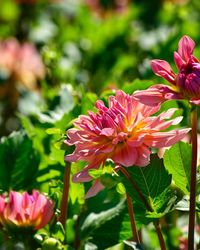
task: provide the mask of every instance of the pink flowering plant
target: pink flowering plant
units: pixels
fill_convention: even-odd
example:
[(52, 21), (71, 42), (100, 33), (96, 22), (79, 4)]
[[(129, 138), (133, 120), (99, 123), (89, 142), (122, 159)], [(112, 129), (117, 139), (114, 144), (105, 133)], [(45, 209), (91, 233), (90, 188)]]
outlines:
[(36, 230), (41, 228), (45, 226), (49, 222), (52, 217), (54, 212), (53, 210), (54, 206), (52, 201), (47, 198), (46, 196), (41, 194), (37, 191), (33, 189), (33, 193), (31, 195), (26, 192), (22, 193), (17, 192), (13, 191), (10, 191), (8, 200), (4, 194), (0, 196), (0, 222), (2, 226), (8, 229), (14, 230), (19, 229), (31, 229)]
[[(35, 247), (35, 243), (33, 240), (34, 231), (38, 230), (44, 227), (49, 223), (52, 218), (54, 214), (54, 204), (52, 200), (48, 199), (45, 195), (41, 194), (37, 190), (33, 190), (32, 195), (27, 192), (20, 193), (15, 191), (10, 191), (8, 198), (5, 193), (0, 196), (0, 224), (4, 231), (5, 229), (5, 234), (7, 234), (15, 240), (22, 240), (25, 235), (24, 243), (24, 247), (31, 250), (30, 245), (31, 244)], [(10, 245), (5, 245), (5, 247)]]
[[(141, 103), (132, 95), (125, 94), (123, 91), (117, 91), (115, 96), (110, 96), (108, 102), (108, 108), (101, 100), (96, 102), (97, 113), (89, 111), (87, 115), (82, 115), (74, 121), (75, 128), (71, 128), (67, 132), (68, 139), (64, 142), (70, 146), (74, 145), (75, 149), (73, 153), (66, 156), (65, 160), (69, 162), (85, 161), (87, 164), (84, 168), (73, 176), (72, 180), (75, 182), (87, 182), (95, 179), (93, 184), (86, 194), (86, 198), (92, 197), (104, 188), (105, 179), (101, 177), (110, 172), (103, 169), (108, 165), (106, 162), (111, 160), (113, 169), (110, 173), (115, 176), (119, 176), (123, 179), (115, 178), (118, 182), (122, 181), (127, 190), (127, 196), (128, 208), (132, 223), (132, 230), (134, 227), (134, 216), (132, 210), (140, 211), (136, 216), (140, 216), (140, 222), (145, 223), (153, 221), (161, 245), (161, 249), (165, 249), (164, 240), (161, 233), (158, 219), (175, 207), (172, 202), (178, 200), (173, 196), (173, 192), (170, 187), (171, 179), (171, 175), (165, 170), (162, 159), (159, 159), (155, 154), (150, 157), (153, 148), (157, 149), (171, 146), (185, 137), (190, 130), (189, 128), (165, 130), (174, 125), (178, 125), (181, 121), (182, 117), (172, 117), (177, 109), (170, 109), (155, 116), (154, 114), (158, 112), (160, 108), (160, 104), (151, 106)], [(140, 241), (136, 228), (133, 231), (133, 240), (139, 243)], [(167, 159), (170, 150), (166, 156)], [(158, 184), (155, 180), (159, 180)], [(160, 198), (159, 204), (157, 203)]]
[(178, 48), (178, 52), (174, 52), (174, 60), (178, 70), (176, 75), (167, 61), (156, 59), (151, 61), (151, 66), (154, 73), (158, 76), (162, 77), (167, 80), (170, 84), (170, 86), (161, 84), (155, 85), (144, 91), (139, 91), (134, 94), (134, 96), (144, 103), (151, 105), (156, 105), (167, 100), (177, 99), (176, 100), (184, 99), (188, 100), (190, 104), (200, 105), (200, 87), (199, 83), (200, 79), (200, 63), (198, 59), (193, 55), (193, 52), (195, 45), (194, 41), (188, 36), (183, 36), (179, 42)]
[(21, 44), (14, 38), (10, 38), (6, 40), (0, 41), (0, 51), (1, 55), (0, 62), (0, 70), (9, 76), (7, 77), (13, 79), (11, 80), (22, 84), (29, 89), (37, 89), (37, 79), (43, 79), (45, 75), (45, 68), (41, 58), (35, 47), (31, 44), (27, 42)]
[(20, 249), (25, 250), (104, 250), (108, 249), (119, 250), (131, 249), (138, 250), (200, 250), (200, 142), (199, 138), (200, 74), (200, 49), (199, 18), (200, 6), (197, 0), (161, 0), (155, 1), (103, 0), (1, 0), (0, 5), (0, 183), (0, 250)]
[[(102, 101), (96, 101), (97, 115), (92, 112), (88, 112), (88, 116), (81, 115), (74, 123), (76, 127), (68, 130), (67, 134), (69, 138), (66, 142), (67, 145), (75, 145), (75, 150), (72, 154), (65, 157), (65, 160), (74, 162), (80, 160), (86, 161), (88, 164), (84, 169), (74, 175), (72, 180), (75, 182), (83, 182), (90, 181), (92, 178), (89, 172), (92, 169), (98, 169), (99, 167), (104, 165), (107, 159), (111, 159), (114, 163), (116, 168), (121, 166), (126, 167), (136, 166), (143, 167), (148, 165), (150, 161), (151, 148), (159, 148), (173, 145), (184, 137), (188, 133), (190, 129), (185, 129), (173, 130), (165, 132), (163, 131), (172, 125), (176, 125), (181, 121), (182, 117), (178, 117), (171, 119), (176, 109), (171, 109), (156, 116), (152, 116), (159, 110), (160, 105), (153, 107), (143, 104), (134, 99), (134, 97), (126, 94), (122, 91), (117, 91), (115, 96), (109, 97), (109, 107), (106, 107)], [(96, 194), (99, 189), (102, 189), (102, 184), (97, 180), (92, 188), (88, 193), (87, 197)]]

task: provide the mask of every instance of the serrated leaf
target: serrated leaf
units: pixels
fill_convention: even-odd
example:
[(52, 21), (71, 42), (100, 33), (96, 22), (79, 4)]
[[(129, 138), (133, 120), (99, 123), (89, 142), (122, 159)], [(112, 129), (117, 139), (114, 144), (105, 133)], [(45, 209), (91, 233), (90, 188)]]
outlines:
[(121, 202), (116, 206), (105, 211), (103, 211), (99, 213), (90, 213), (84, 222), (81, 228), (82, 236), (84, 239), (84, 236), (89, 234), (94, 230), (100, 227), (108, 221), (113, 219), (113, 218), (118, 216), (125, 208), (125, 202)]
[(174, 181), (178, 188), (179, 188), (186, 194), (190, 193), (189, 192), (190, 180), (191, 157), (191, 145), (188, 144), (183, 142), (178, 142), (165, 152), (164, 157), (164, 164), (166, 168), (172, 175), (172, 177)]
[[(147, 167), (138, 167), (134, 166), (126, 169), (142, 193), (146, 200), (150, 205), (154, 214), (154, 218), (160, 217), (160, 214), (165, 212), (168, 202), (171, 208), (172, 204), (169, 203), (171, 196), (165, 195), (171, 183), (171, 176), (164, 167), (162, 159), (159, 159), (156, 155), (152, 155), (150, 163)], [(129, 181), (121, 174), (122, 178), (122, 182), (126, 188), (127, 191), (131, 197), (133, 202), (134, 210), (136, 218), (138, 218), (144, 223), (148, 223), (145, 217), (146, 213), (149, 212), (139, 196), (137, 191), (133, 188)]]

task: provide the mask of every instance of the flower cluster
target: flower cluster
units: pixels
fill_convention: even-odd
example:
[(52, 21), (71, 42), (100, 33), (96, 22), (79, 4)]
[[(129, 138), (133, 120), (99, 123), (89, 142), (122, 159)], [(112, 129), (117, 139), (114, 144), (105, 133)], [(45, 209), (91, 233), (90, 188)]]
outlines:
[[(102, 101), (97, 101), (96, 106), (98, 113), (88, 112), (88, 115), (82, 115), (74, 122), (75, 128), (69, 129), (67, 133), (68, 137), (66, 141), (67, 145), (75, 145), (75, 151), (71, 154), (65, 157), (65, 161), (75, 162), (79, 160), (87, 161), (88, 165), (82, 170), (73, 176), (73, 182), (82, 182), (89, 181), (93, 178), (88, 173), (90, 169), (96, 169), (103, 165), (107, 159), (112, 159), (116, 166), (123, 166), (127, 167), (135, 165), (142, 167), (148, 165), (149, 161), (149, 157), (151, 152), (150, 148), (157, 148), (170, 146), (183, 138), (188, 133), (189, 129), (171, 130), (173, 131), (164, 132), (162, 131), (173, 125), (177, 124), (181, 121), (181, 117), (171, 119), (176, 109), (170, 109), (167, 111), (155, 116), (151, 116), (159, 110), (160, 105), (154, 106), (149, 106), (137, 101), (134, 97), (127, 94), (121, 91), (117, 91), (115, 96), (111, 96), (109, 99), (109, 107), (106, 107)], [(97, 189), (103, 187), (98, 185)]]
[(4, 227), (8, 229), (17, 228), (24, 228), (36, 230), (41, 228), (45, 226), (49, 222), (52, 217), (54, 212), (53, 210), (54, 206), (53, 202), (46, 197), (34, 189), (31, 196), (26, 192), (22, 193), (22, 194), (14, 191), (10, 191), (8, 200), (4, 194), (0, 196), (0, 222)]
[(174, 52), (174, 60), (178, 69), (178, 74), (174, 73), (171, 67), (166, 61), (162, 60), (152, 60), (151, 65), (153, 70), (155, 74), (162, 77), (172, 84), (169, 86), (161, 84), (155, 85), (146, 90), (142, 91), (137, 91), (134, 95), (137, 99), (146, 104), (152, 105), (156, 105), (161, 102), (172, 99), (187, 99), (191, 104), (200, 105), (200, 63), (198, 59), (193, 55), (193, 52), (195, 45), (194, 41), (188, 36), (183, 36), (179, 42), (178, 48), (178, 52)]
[(0, 42), (0, 55), (1, 53), (0, 62), (0, 70), (6, 72), (11, 77), (17, 81), (23, 83), (26, 87), (30, 89), (34, 89), (36, 86), (36, 80), (44, 78), (45, 74), (45, 68), (43, 64), (40, 56), (35, 48), (32, 44), (28, 43), (27, 42), (20, 45), (18, 41), (13, 38), (11, 38)]

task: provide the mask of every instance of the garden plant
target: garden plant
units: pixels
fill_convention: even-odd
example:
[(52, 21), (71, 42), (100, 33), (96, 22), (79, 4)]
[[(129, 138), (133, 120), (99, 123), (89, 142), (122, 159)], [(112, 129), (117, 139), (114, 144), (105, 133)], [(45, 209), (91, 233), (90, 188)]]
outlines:
[(106, 0), (0, 0), (0, 162), (0, 250), (123, 250), (127, 249), (144, 250), (200, 250), (200, 107), (200, 4), (198, 0)]

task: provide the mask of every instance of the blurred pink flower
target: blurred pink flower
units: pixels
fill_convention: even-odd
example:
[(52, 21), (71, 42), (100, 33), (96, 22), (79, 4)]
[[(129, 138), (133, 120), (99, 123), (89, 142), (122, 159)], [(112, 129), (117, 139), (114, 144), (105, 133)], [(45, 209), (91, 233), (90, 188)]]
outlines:
[(32, 195), (30, 195), (26, 192), (22, 193), (22, 194), (18, 192), (12, 191), (9, 194), (9, 199), (7, 202), (7, 198), (4, 194), (0, 196), (0, 224), (9, 229), (16, 228), (16, 227), (23, 228), (29, 228), (37, 230), (45, 226), (49, 222), (52, 217), (54, 212), (53, 209), (54, 205), (53, 202), (46, 197), (34, 189)]
[(107, 14), (111, 12), (116, 12), (121, 13), (127, 10), (128, 4), (129, 4), (129, 0), (109, 0), (103, 3), (101, 0), (85, 0), (87, 6), (93, 11), (100, 16), (103, 17)]
[[(166, 132), (160, 132), (170, 126), (177, 124), (181, 121), (182, 117), (178, 117), (174, 119), (170, 119), (174, 113), (176, 109), (170, 109), (167, 111), (155, 116), (150, 116), (158, 111), (160, 107), (159, 105), (151, 107), (143, 104), (134, 99), (134, 97), (126, 94), (120, 90), (116, 92), (116, 96), (111, 96), (109, 99), (109, 107), (107, 108), (101, 100), (96, 102), (97, 113), (88, 112), (88, 115), (82, 115), (74, 122), (75, 128), (69, 129), (67, 133), (69, 139), (65, 141), (67, 145), (75, 145), (75, 149), (73, 153), (65, 157), (65, 161), (75, 162), (79, 160), (87, 161), (88, 165), (83, 170), (73, 176), (73, 182), (86, 182), (92, 179), (88, 172), (91, 169), (98, 169), (102, 164), (102, 167), (107, 159), (112, 159), (116, 166), (123, 166), (127, 167), (135, 165), (142, 167), (148, 165), (151, 151), (151, 147), (157, 148), (170, 146), (183, 138), (187, 134), (190, 129), (186, 129), (174, 130)], [(89, 196), (98, 191), (103, 186), (98, 182), (96, 181), (92, 191)]]
[(142, 91), (136, 91), (134, 96), (143, 103), (151, 105), (155, 105), (166, 100), (175, 99), (186, 99), (193, 104), (200, 105), (200, 63), (198, 59), (194, 57), (193, 52), (195, 45), (194, 41), (188, 36), (183, 36), (179, 42), (178, 48), (178, 52), (174, 52), (174, 60), (178, 69), (178, 74), (174, 73), (170, 65), (166, 61), (162, 60), (152, 60), (151, 65), (153, 70), (155, 74), (162, 77), (172, 84), (169, 86), (161, 84), (155, 85), (146, 90)]
[(44, 78), (45, 74), (45, 68), (42, 62), (41, 58), (36, 49), (33, 45), (27, 42), (20, 45), (18, 41), (13, 38), (11, 38), (0, 42), (0, 69), (5, 71), (17, 81), (18, 81), (24, 84), (27, 88), (32, 89), (36, 88), (36, 83), (37, 79), (41, 79)]
[[(179, 242), (179, 250), (188, 250), (188, 241), (187, 237), (188, 233), (188, 226), (185, 226), (181, 228), (182, 234), (183, 235), (178, 238)], [(200, 236), (200, 227), (199, 225), (195, 225), (195, 249), (197, 249), (197, 243), (199, 242)]]

